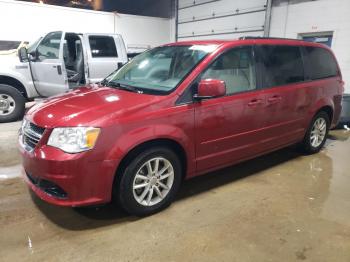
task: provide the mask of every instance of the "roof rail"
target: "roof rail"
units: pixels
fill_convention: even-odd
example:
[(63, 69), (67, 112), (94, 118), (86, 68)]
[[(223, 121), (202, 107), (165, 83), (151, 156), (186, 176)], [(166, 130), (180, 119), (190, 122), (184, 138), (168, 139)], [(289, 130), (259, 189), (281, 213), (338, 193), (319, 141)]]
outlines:
[(244, 37), (240, 37), (239, 40), (243, 40), (256, 39), (269, 39), (284, 40), (302, 41), (304, 40), (300, 39), (296, 39), (288, 38), (270, 37), (266, 37), (252, 36), (242, 36)]

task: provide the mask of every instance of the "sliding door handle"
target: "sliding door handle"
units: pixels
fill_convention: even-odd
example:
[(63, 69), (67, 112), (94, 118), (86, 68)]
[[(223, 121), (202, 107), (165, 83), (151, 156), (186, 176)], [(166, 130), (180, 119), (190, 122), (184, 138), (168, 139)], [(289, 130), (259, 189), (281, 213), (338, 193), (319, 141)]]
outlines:
[(258, 105), (263, 103), (263, 100), (261, 99), (255, 99), (251, 100), (248, 104), (249, 107), (250, 105), (250, 107)]
[(281, 99), (281, 96), (275, 96), (268, 98), (268, 100), (267, 100), (269, 104), (277, 103), (281, 101), (282, 97)]

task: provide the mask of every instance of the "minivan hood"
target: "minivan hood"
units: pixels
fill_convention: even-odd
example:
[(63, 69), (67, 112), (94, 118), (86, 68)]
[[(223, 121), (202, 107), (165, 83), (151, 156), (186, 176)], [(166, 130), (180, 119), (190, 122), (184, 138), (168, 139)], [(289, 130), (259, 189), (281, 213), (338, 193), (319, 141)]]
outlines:
[(32, 107), (26, 114), (26, 118), (38, 125), (46, 128), (50, 128), (62, 126), (104, 126), (110, 124), (117, 118), (121, 118), (142, 110), (143, 112), (159, 106), (157, 103), (165, 96), (158, 96), (143, 94), (95, 85), (90, 85), (65, 94), (53, 97)]

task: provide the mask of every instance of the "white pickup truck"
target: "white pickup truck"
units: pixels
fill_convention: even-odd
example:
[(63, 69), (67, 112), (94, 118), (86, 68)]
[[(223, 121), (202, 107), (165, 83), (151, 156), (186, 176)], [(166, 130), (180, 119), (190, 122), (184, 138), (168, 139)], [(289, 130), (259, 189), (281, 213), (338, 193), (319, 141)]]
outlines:
[(51, 32), (34, 42), (27, 48), (23, 47), (19, 48), (18, 53), (0, 54), (0, 122), (8, 122), (15, 121), (23, 117), (25, 109), (25, 102), (30, 101), (38, 97), (47, 97), (66, 92), (84, 84), (94, 83), (100, 81), (112, 72), (128, 61), (126, 48), (123, 40), (121, 36), (117, 34), (85, 34), (58, 31)]

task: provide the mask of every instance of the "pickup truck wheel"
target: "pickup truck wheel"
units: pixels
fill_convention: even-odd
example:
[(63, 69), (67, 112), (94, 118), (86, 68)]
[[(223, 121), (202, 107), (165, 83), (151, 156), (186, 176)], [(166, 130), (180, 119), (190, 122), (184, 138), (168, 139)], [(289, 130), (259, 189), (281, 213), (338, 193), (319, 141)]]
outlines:
[(25, 99), (21, 93), (15, 88), (11, 86), (3, 84), (0, 84), (0, 123), (16, 121), (22, 118), (24, 114), (25, 110)]
[(138, 216), (146, 216), (157, 212), (169, 206), (173, 200), (180, 186), (182, 176), (181, 173), (181, 164), (179, 159), (174, 152), (167, 148), (159, 147), (155, 147), (141, 153), (130, 162), (125, 169), (119, 182), (118, 194), (117, 195), (119, 204), (130, 214)]
[(324, 145), (326, 141), (330, 126), (330, 122), (328, 114), (326, 112), (320, 111), (322, 112), (317, 113), (312, 120), (304, 138), (302, 145), (302, 148), (305, 153), (310, 154), (316, 153), (319, 152)]

